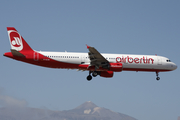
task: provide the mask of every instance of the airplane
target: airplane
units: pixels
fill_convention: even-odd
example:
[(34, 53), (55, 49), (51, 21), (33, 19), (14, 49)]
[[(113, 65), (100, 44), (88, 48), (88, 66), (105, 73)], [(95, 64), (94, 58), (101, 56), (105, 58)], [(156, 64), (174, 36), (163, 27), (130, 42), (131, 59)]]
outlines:
[(8, 52), (4, 53), (4, 56), (20, 61), (39, 66), (51, 68), (70, 69), (76, 69), (84, 71), (89, 71), (89, 75), (87, 76), (87, 80), (89, 81), (94, 77), (98, 76), (98, 75), (102, 77), (109, 78), (113, 77), (114, 72), (131, 71), (137, 71), (155, 72), (157, 77), (156, 76), (156, 80), (160, 80), (159, 73), (160, 72), (172, 71), (178, 68), (176, 64), (172, 62), (167, 58), (162, 56), (152, 55), (144, 55), (122, 54), (106, 54), (102, 53), (102, 54), (93, 47), (87, 45), (88, 53), (66, 52), (57, 52), (39, 51), (33, 50), (14, 27), (7, 27), (7, 30), (10, 42), (11, 48), (11, 52)]

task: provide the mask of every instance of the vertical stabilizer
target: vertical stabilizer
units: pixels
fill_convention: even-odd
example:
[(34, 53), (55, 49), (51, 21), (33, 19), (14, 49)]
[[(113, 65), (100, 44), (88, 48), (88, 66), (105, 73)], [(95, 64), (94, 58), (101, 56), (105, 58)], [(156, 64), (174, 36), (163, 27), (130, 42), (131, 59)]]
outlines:
[(11, 48), (12, 50), (21, 51), (31, 51), (32, 49), (23, 38), (14, 27), (7, 27), (7, 30), (10, 42)]

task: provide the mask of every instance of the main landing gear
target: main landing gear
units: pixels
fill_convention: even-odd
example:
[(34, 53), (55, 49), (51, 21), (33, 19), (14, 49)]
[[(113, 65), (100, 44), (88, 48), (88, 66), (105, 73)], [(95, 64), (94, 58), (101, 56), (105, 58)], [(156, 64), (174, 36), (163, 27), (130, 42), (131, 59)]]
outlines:
[[(87, 80), (89, 81), (93, 80), (92, 79), (92, 76), (94, 77), (95, 77), (100, 74), (98, 73), (100, 72), (94, 71), (89, 71), (89, 75), (87, 76)], [(156, 80), (159, 81), (160, 80), (159, 73), (160, 72), (156, 72), (156, 77), (157, 75)], [(92, 74), (92, 75), (91, 77), (91, 72)]]
[[(95, 77), (100, 73), (96, 71), (89, 71), (89, 76), (88, 74), (87, 79), (88, 81), (92, 80), (92, 77), (93, 76), (94, 77)], [(91, 76), (91, 72), (92, 74), (92, 76)]]
[(161, 79), (160, 78), (159, 76), (158, 78), (159, 72), (156, 72), (156, 77), (157, 75), (156, 79), (157, 81)]

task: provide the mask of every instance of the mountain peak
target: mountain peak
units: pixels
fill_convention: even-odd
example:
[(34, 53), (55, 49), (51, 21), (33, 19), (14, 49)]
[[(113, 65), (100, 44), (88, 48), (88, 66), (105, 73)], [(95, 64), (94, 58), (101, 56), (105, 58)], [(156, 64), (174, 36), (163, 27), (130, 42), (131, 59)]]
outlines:
[(99, 107), (93, 103), (94, 102), (88, 101), (75, 108), (76, 109), (80, 109), (84, 110), (89, 109), (94, 109), (95, 107)]
[[(1, 108), (0, 106), (0, 114), (1, 120), (20, 120), (29, 118), (28, 120), (36, 119), (41, 120), (80, 120), (136, 120), (136, 119), (124, 114), (114, 112), (105, 108), (97, 107), (93, 102), (89, 101), (86, 102), (76, 108), (71, 110), (59, 111), (54, 111), (42, 109), (33, 108), (25, 107), (24, 109), (16, 107), (13, 109), (9, 107)], [(25, 112), (22, 112), (23, 111)]]
[(106, 120), (119, 120), (117, 119), (126, 120), (137, 120), (127, 115), (115, 112), (105, 108), (99, 107), (97, 105), (90, 101), (88, 101), (75, 108), (71, 110), (68, 111), (74, 114), (78, 114), (83, 116), (84, 117), (88, 117), (88, 116), (90, 117), (91, 115), (92, 119), (103, 120), (101, 119)]
[(75, 108), (69, 111), (81, 114), (91, 114), (96, 108), (100, 108), (92, 102), (90, 101), (88, 101)]

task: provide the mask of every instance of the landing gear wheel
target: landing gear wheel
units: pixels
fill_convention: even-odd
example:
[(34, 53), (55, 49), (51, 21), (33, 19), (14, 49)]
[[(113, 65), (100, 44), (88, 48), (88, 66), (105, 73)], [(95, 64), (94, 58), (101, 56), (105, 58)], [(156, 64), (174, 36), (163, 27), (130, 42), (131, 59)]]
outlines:
[(90, 75), (89, 76), (88, 74), (87, 79), (89, 82), (92, 78), (92, 76)]
[(98, 74), (95, 70), (92, 74), (93, 77), (96, 77)]
[(159, 79), (160, 81), (160, 77), (158, 77), (159, 73), (160, 72), (156, 72), (157, 79), (156, 77), (157, 82)]
[(160, 80), (160, 77), (157, 77), (156, 80)]

